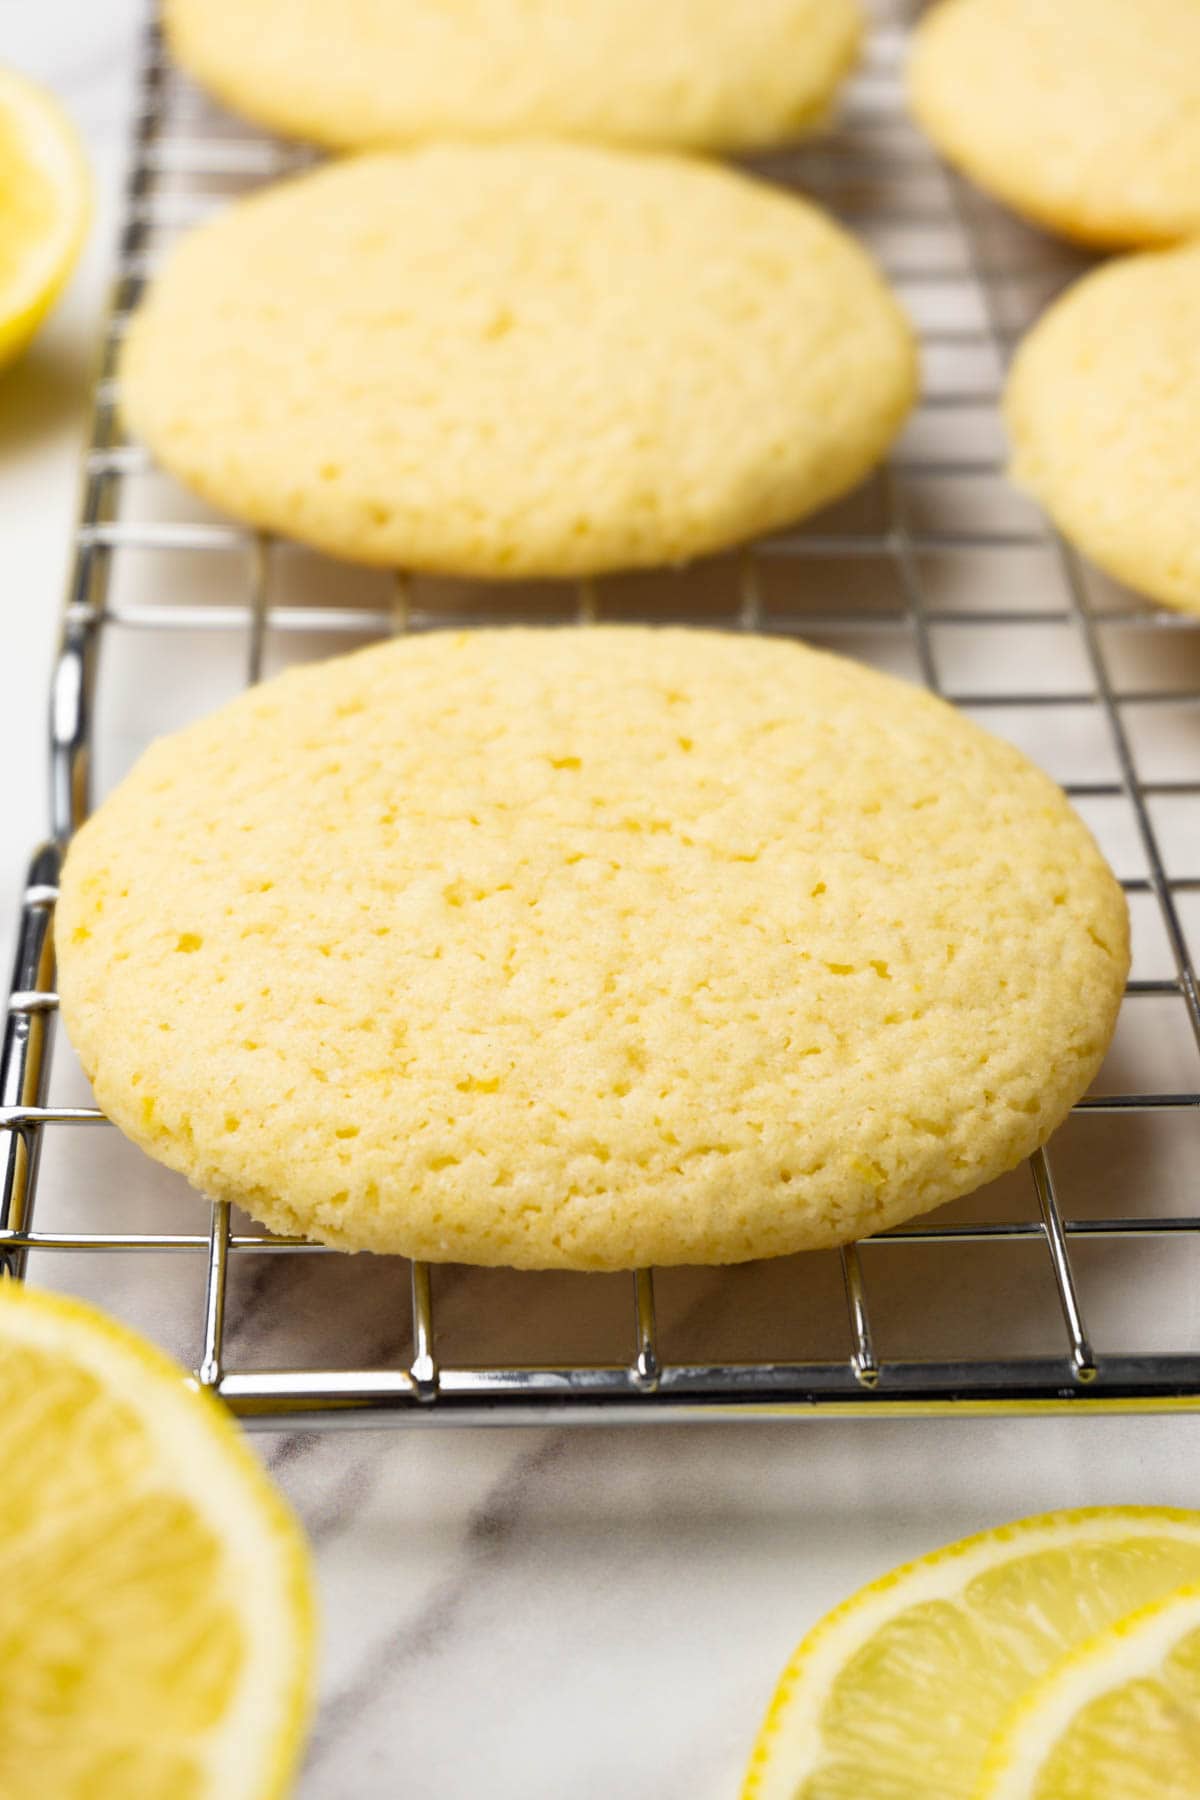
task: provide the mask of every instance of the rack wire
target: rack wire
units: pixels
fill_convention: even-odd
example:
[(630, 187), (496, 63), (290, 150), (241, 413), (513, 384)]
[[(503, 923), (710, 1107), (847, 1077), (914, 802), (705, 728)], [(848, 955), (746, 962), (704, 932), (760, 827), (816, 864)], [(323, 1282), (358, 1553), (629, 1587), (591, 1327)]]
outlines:
[[(1200, 622), (1148, 608), (1086, 568), (1005, 483), (997, 404), (1006, 350), (1081, 260), (1012, 221), (944, 169), (902, 114), (900, 72), (909, 6), (881, 0), (869, 55), (836, 125), (818, 144), (761, 161), (763, 174), (818, 197), (872, 245), (922, 330), (924, 399), (889, 466), (857, 493), (800, 529), (692, 569), (568, 585), (491, 588), (348, 570), (205, 513), (120, 435), (114, 359), (129, 314), (169, 239), (240, 192), (304, 165), (305, 152), (250, 132), (207, 103), (169, 63), (155, 27), (146, 34), (132, 166), (51, 704), (51, 841), (35, 853), (23, 898), (0, 1067), (0, 1255), (9, 1274), (70, 1286), (76, 1268), (105, 1271), (73, 1283), (114, 1303), (161, 1289), (164, 1253), (200, 1271), (191, 1311), (171, 1297), (172, 1323), (200, 1382), (251, 1425), (638, 1420), (1200, 1406), (1200, 1318), (1188, 1256), (1200, 1250), (1193, 1180), (1200, 1139), (1200, 1007), (1188, 935), (1200, 929)], [(137, 1157), (148, 1226), (114, 1229), (114, 1182), (100, 1199), (95, 1152), (62, 1149), (67, 1229), (44, 1223), (43, 1163), (84, 1125), (112, 1130), (93, 1106), (58, 1095), (52, 924), (61, 852), (91, 800), (150, 733), (206, 702), (202, 642), (236, 643), (243, 678), (396, 631), (529, 618), (584, 623), (600, 618), (652, 618), (801, 635), (919, 679), (1030, 750), (1067, 788), (1121, 873), (1134, 917), (1135, 966), (1110, 1062), (1066, 1126), (1023, 1172), (929, 1218), (836, 1252), (738, 1270), (547, 1277), (356, 1258), (259, 1231), (224, 1204), (181, 1199), (165, 1173)], [(357, 1358), (353, 1331), (328, 1330), (330, 1308), (369, 1314), (374, 1350)], [(120, 672), (130, 646), (153, 643), (162, 678)]]

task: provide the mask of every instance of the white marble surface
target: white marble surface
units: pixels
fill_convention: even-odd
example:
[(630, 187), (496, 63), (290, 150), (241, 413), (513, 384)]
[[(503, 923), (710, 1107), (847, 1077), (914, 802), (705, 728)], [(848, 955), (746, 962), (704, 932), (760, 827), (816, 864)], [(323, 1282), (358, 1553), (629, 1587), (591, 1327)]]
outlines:
[[(1046, 1507), (1117, 1500), (1193, 1504), (1200, 1486), (1200, 1422), (1071, 1418), (1065, 1421), (810, 1423), (630, 1430), (338, 1434), (257, 1440), (316, 1543), (326, 1615), (322, 1707), (301, 1790), (306, 1797), (407, 1795), (408, 1800), (557, 1800), (724, 1800), (735, 1792), (739, 1768), (776, 1671), (792, 1643), (823, 1609), (898, 1560), (1003, 1518)], [(0, 933), (6, 931), (26, 852), (42, 828), (42, 729), (45, 683), (65, 562), (86, 385), (108, 266), (114, 191), (127, 124), (135, 0), (0, 0), (0, 56), (47, 80), (74, 113), (97, 166), (101, 206), (89, 256), (31, 357), (0, 381)], [(335, 1340), (344, 1331), (376, 1329), (393, 1302), (383, 1274), (361, 1271), (328, 1287), (282, 1286), (273, 1314)], [(90, 1151), (94, 1195), (141, 1207), (124, 1146)], [(141, 1302), (146, 1324), (172, 1343), (178, 1315), (175, 1265)], [(1190, 1154), (1176, 1178), (1190, 1190)], [(60, 1195), (67, 1219), (80, 1198)]]

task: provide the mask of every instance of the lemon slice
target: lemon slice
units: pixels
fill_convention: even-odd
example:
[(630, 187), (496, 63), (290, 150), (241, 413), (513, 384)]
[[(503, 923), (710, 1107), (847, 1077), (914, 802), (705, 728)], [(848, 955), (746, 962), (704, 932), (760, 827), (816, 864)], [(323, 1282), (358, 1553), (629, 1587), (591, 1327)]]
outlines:
[(296, 1763), (309, 1708), (314, 1632), (314, 1606), (307, 1550), (298, 1527), (218, 1401), (188, 1388), (179, 1369), (138, 1337), (76, 1302), (29, 1291), (6, 1279), (0, 1285), (0, 1789), (6, 1800), (241, 1800), (283, 1794)]
[(0, 368), (23, 349), (66, 281), (82, 243), (91, 212), (91, 180), (74, 128), (52, 96), (11, 70), (0, 68)]
[(1200, 1513), (1148, 1508), (1113, 1508), (1047, 1514), (967, 1539), (885, 1576), (829, 1615), (803, 1641), (785, 1670), (752, 1754), (742, 1800), (965, 1800), (973, 1794), (993, 1733), (1022, 1693), (1070, 1651), (1128, 1613), (1200, 1577)]
[(1053, 1670), (1019, 1705), (989, 1756), (978, 1789), (980, 1800), (1194, 1800), (1200, 1793), (1200, 1586), (1191, 1586), (1117, 1623)]

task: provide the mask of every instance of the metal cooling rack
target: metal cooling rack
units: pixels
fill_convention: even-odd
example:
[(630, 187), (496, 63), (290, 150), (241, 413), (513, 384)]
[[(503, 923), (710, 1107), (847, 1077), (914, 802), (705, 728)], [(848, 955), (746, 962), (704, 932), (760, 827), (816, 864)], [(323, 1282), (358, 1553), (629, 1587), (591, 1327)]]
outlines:
[[(0, 1126), (5, 1138), (0, 1254), (17, 1277), (34, 1261), (50, 1285), (72, 1285), (71, 1265), (104, 1263), (95, 1291), (112, 1304), (145, 1290), (167, 1251), (195, 1268), (195, 1312), (178, 1320), (198, 1377), (250, 1424), (593, 1421), (1033, 1408), (1200, 1407), (1200, 1320), (1188, 1258), (1200, 1251), (1194, 1177), (1200, 1145), (1200, 1009), (1187, 932), (1200, 929), (1200, 623), (1145, 607), (1084, 568), (1005, 482), (996, 404), (1006, 348), (1080, 262), (1000, 213), (948, 174), (903, 117), (899, 79), (908, 7), (882, 4), (869, 55), (836, 127), (816, 145), (762, 162), (763, 172), (818, 196), (872, 246), (914, 313), (925, 345), (925, 398), (888, 469), (805, 528), (695, 569), (565, 586), (491, 589), (350, 571), (205, 514), (123, 440), (115, 417), (114, 358), (128, 313), (171, 235), (250, 187), (302, 165), (305, 156), (218, 113), (168, 64), (156, 29), (146, 39), (131, 178), (52, 697), (50, 843), (35, 854), (24, 896), (0, 1068)], [(167, 713), (206, 708), (190, 687), (194, 645), (213, 636), (237, 643), (245, 681), (301, 655), (328, 654), (396, 630), (521, 618), (573, 621), (633, 616), (796, 633), (920, 679), (1031, 750), (1067, 787), (1122, 873), (1135, 918), (1135, 970), (1110, 1064), (1051, 1146), (1022, 1172), (927, 1220), (837, 1252), (746, 1269), (558, 1278), (356, 1259), (258, 1231), (223, 1205), (183, 1200), (192, 1229), (117, 1229), (91, 1190), (88, 1154), (66, 1163), (70, 1229), (40, 1223), (39, 1170), (75, 1125), (107, 1125), (95, 1108), (52, 1100), (53, 920), (61, 848), (88, 810), (92, 760), (115, 738), (129, 760), (137, 690), (162, 685)], [(325, 1280), (346, 1317), (369, 1295), (379, 1341), (366, 1358), (353, 1342), (307, 1367)], [(274, 1286), (301, 1334), (266, 1368), (246, 1347)], [(163, 684), (119, 678), (120, 654), (150, 640), (170, 658)], [(543, 1329), (535, 1350), (511, 1346), (514, 1320)], [(118, 712), (111, 728), (93, 725), (113, 682)], [(138, 1180), (174, 1180), (140, 1158)]]

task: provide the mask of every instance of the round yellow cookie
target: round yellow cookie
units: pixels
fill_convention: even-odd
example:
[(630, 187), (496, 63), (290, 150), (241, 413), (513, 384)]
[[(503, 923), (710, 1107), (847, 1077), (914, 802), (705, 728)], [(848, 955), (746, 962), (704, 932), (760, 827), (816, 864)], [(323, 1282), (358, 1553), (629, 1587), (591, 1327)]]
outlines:
[(1195, 0), (942, 0), (928, 11), (917, 31), (908, 74), (912, 110), (940, 150), (979, 185), (1040, 225), (1073, 239), (1104, 246), (1165, 243), (1200, 232), (1200, 7)]
[(176, 59), (228, 105), (277, 131), (339, 148), (373, 147), (439, 137), (501, 138), (541, 134), (654, 147), (726, 148), (759, 146), (790, 137), (820, 122), (855, 59), (861, 35), (860, 0), (755, 0), (745, 7), (720, 0), (452, 0), (166, 0), (165, 23)]
[(1065, 535), (1105, 570), (1129, 585), (1171, 606), (1200, 613), (1200, 258), (1200, 246), (1115, 260), (1082, 280), (1050, 308), (1021, 344), (1010, 375), (1005, 404), (1014, 479), (1036, 496)]
[(121, 366), (125, 417), (170, 471), (228, 512), (352, 559), (483, 577), (576, 575), (689, 558), (792, 520), (854, 485), (884, 453), (914, 398), (915, 358), (908, 326), (864, 252), (816, 208), (737, 174), (673, 158), (548, 144), (385, 153), (339, 164), (252, 198), (189, 237), (176, 251), (132, 325)]
[(434, 1260), (587, 1269), (736, 1261), (842, 1242), (958, 1196), (1014, 1164), (1043, 1141), (1091, 1080), (1110, 1037), (1129, 960), (1122, 892), (1059, 790), (1021, 756), (922, 691), (784, 639), (606, 626), (425, 635), (289, 672), (152, 748), (71, 845), (56, 924), (64, 1020), (102, 1106), (148, 1152), (283, 1232)]

